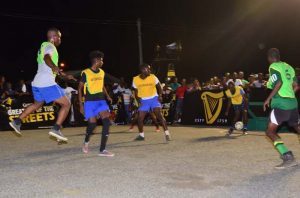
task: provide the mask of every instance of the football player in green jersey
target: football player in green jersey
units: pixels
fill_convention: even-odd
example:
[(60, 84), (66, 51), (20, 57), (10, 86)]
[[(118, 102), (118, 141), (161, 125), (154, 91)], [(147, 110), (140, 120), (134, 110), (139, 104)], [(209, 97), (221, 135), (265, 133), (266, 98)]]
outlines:
[(280, 165), (276, 166), (277, 169), (282, 169), (290, 167), (297, 165), (292, 152), (286, 147), (280, 137), (277, 133), (278, 126), (284, 122), (288, 122), (289, 126), (293, 127), (299, 135), (300, 129), (298, 122), (299, 117), (298, 106), (297, 100), (295, 96), (295, 92), (298, 86), (297, 80), (294, 69), (288, 64), (284, 62), (280, 61), (280, 54), (279, 50), (275, 48), (271, 48), (268, 52), (268, 60), (271, 65), (269, 67), (269, 72), (270, 76), (267, 84), (267, 88), (272, 89), (272, 91), (264, 103), (264, 111), (266, 111), (266, 108), (270, 106), (272, 110), (270, 114), (268, 126), (266, 134), (270, 139), (273, 142), (274, 146), (280, 154), (283, 161)]

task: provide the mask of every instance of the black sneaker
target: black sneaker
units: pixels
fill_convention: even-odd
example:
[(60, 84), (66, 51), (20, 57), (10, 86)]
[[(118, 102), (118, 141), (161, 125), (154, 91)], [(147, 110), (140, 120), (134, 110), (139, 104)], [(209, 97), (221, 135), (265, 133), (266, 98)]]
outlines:
[(135, 141), (144, 141), (145, 139), (145, 138), (139, 135), (135, 138)]
[(233, 133), (234, 129), (232, 128), (231, 128), (227, 131), (229, 132), (225, 135), (228, 136), (229, 136)]
[(21, 136), (22, 134), (20, 129), (21, 125), (20, 123), (19, 125), (14, 122), (16, 121), (11, 121), (13, 122), (9, 122), (9, 125), (14, 129), (14, 133), (18, 136)]
[(61, 132), (60, 130), (56, 130), (52, 128), (49, 133), (50, 136), (57, 138), (58, 143), (59, 141), (63, 141), (67, 142), (68, 140)]
[(244, 128), (243, 131), (243, 135), (248, 135), (248, 133), (247, 130), (248, 132), (247, 128)]
[(165, 135), (165, 138), (167, 142), (172, 140), (170, 136), (171, 135)]
[(277, 169), (283, 169), (296, 166), (298, 165), (297, 162), (296, 162), (292, 152), (290, 151), (289, 151), (283, 155), (282, 155), (281, 159), (282, 157), (283, 162), (280, 164), (274, 167)]

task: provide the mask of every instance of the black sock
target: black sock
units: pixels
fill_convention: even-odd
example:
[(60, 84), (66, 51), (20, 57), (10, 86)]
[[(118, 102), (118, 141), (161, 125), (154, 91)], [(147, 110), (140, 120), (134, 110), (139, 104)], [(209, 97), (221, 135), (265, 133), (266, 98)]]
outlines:
[(100, 152), (103, 152), (105, 150), (107, 141), (108, 139), (109, 134), (110, 120), (108, 118), (104, 118), (102, 121), (103, 125), (102, 132), (101, 143), (100, 148)]
[(57, 124), (56, 123), (53, 127), (53, 129), (57, 131), (60, 130), (61, 126)]
[(105, 150), (107, 141), (108, 139), (108, 135), (106, 135), (102, 134), (101, 141), (100, 152), (103, 152)]
[(88, 143), (90, 139), (90, 135), (92, 134), (94, 130), (97, 126), (97, 124), (95, 123), (88, 123), (88, 125), (86, 129), (85, 142), (86, 143)]
[(18, 118), (14, 120), (15, 124), (20, 125), (22, 124), (22, 120), (19, 118)]

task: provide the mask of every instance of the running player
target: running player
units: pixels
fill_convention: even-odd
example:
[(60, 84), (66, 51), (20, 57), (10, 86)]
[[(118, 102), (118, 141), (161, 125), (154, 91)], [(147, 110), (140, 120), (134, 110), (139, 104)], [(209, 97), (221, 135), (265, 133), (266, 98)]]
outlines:
[(70, 103), (63, 90), (55, 81), (56, 75), (59, 75), (69, 80), (70, 79), (77, 80), (71, 75), (67, 75), (59, 69), (58, 64), (58, 53), (56, 48), (61, 44), (61, 34), (59, 30), (55, 28), (50, 28), (47, 33), (48, 42), (43, 42), (38, 52), (37, 60), (38, 64), (38, 70), (32, 83), (32, 90), (34, 99), (34, 103), (27, 107), (19, 117), (13, 121), (9, 123), (14, 130), (17, 135), (21, 135), (21, 129), (22, 119), (26, 118), (30, 114), (40, 108), (46, 103), (54, 102), (60, 105), (60, 108), (56, 122), (52, 129), (50, 130), (49, 135), (55, 137), (59, 141), (67, 141), (68, 139), (62, 134), (60, 130), (64, 121), (68, 114), (70, 107)]
[(103, 64), (103, 60), (104, 54), (99, 51), (92, 51), (90, 54), (90, 59), (92, 66), (82, 71), (81, 80), (78, 89), (78, 93), (79, 101), (82, 101), (84, 95), (84, 103), (80, 102), (80, 112), (84, 115), (86, 120), (88, 120), (88, 125), (86, 129), (86, 133), (84, 142), (82, 150), (85, 154), (89, 152), (88, 146), (90, 139), (90, 137), (94, 130), (97, 126), (97, 120), (99, 116), (102, 120), (102, 133), (99, 156), (103, 156), (110, 157), (114, 156), (114, 154), (106, 150), (106, 144), (108, 139), (109, 133), (109, 128), (111, 124), (109, 118), (110, 114), (109, 111), (109, 107), (106, 102), (105, 95), (110, 102), (113, 100), (109, 97), (104, 86), (104, 80), (105, 72), (101, 68)]
[[(132, 85), (135, 90), (135, 97), (140, 101), (140, 105), (138, 111), (138, 122), (139, 134), (135, 140), (145, 140), (143, 128), (143, 122), (146, 114), (151, 110), (153, 111), (156, 117), (162, 125), (165, 133), (166, 141), (170, 141), (171, 140), (169, 131), (168, 130), (166, 122), (161, 112), (161, 104), (159, 100), (163, 100), (161, 99), (162, 89), (160, 83), (158, 79), (155, 75), (151, 74), (151, 70), (149, 64), (140, 64), (140, 70), (141, 74), (133, 78), (133, 85)], [(159, 93), (159, 98), (158, 96)]]
[(242, 114), (242, 119), (244, 126), (243, 130), (243, 134), (246, 135), (247, 133), (247, 123), (248, 119), (247, 114), (246, 96), (244, 91), (242, 87), (238, 86), (235, 86), (235, 84), (233, 80), (231, 78), (229, 81), (228, 79), (227, 85), (228, 89), (225, 92), (228, 98), (228, 103), (227, 108), (225, 114), (225, 116), (229, 116), (228, 115), (232, 104), (234, 111), (234, 116), (233, 120), (232, 125), (229, 130), (227, 135), (231, 135), (233, 132), (235, 128), (235, 124), (240, 118)]
[(294, 70), (291, 66), (284, 62), (280, 62), (280, 54), (279, 50), (275, 48), (271, 48), (268, 52), (268, 60), (270, 64), (269, 71), (270, 76), (267, 84), (267, 88), (272, 89), (272, 91), (264, 103), (264, 112), (269, 106), (271, 101), (271, 112), (267, 129), (266, 134), (270, 139), (273, 142), (274, 146), (280, 154), (283, 161), (280, 165), (276, 166), (277, 169), (282, 169), (290, 167), (297, 165), (292, 152), (286, 147), (280, 137), (277, 133), (278, 126), (284, 122), (288, 122), (289, 126), (293, 127), (299, 135), (300, 133), (300, 129), (298, 121), (299, 120), (298, 103), (295, 95), (298, 85)]

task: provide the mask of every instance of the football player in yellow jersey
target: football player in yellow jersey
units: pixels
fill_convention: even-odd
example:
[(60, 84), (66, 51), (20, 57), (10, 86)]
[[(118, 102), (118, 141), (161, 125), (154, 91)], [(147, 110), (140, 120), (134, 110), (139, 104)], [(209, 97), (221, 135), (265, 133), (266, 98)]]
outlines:
[(162, 89), (159, 81), (157, 77), (151, 73), (150, 65), (146, 64), (142, 64), (140, 67), (140, 71), (141, 73), (137, 76), (133, 78), (133, 83), (132, 85), (135, 90), (135, 95), (136, 99), (141, 103), (138, 110), (138, 124), (139, 134), (135, 140), (145, 140), (145, 137), (143, 129), (143, 125), (144, 119), (146, 114), (151, 110), (153, 111), (157, 119), (159, 120), (163, 127), (165, 134), (166, 142), (171, 140), (170, 134), (168, 130), (166, 122), (161, 112), (161, 105), (160, 101), (162, 100), (161, 95), (162, 97)]
[(103, 64), (103, 60), (104, 54), (99, 51), (92, 51), (90, 54), (90, 59), (92, 66), (82, 71), (81, 80), (78, 89), (78, 93), (79, 101), (82, 101), (84, 95), (84, 103), (80, 103), (80, 112), (84, 114), (86, 120), (88, 120), (88, 125), (86, 129), (86, 134), (83, 147), (82, 149), (84, 153), (88, 153), (88, 147), (90, 136), (94, 130), (97, 126), (97, 120), (100, 115), (102, 122), (102, 133), (99, 156), (111, 157), (115, 155), (114, 154), (106, 150), (106, 144), (108, 139), (109, 133), (110, 122), (109, 117), (110, 115), (109, 108), (105, 99), (105, 95), (110, 102), (111, 100), (104, 86), (104, 81), (105, 73), (101, 68)]
[[(129, 131), (133, 131), (134, 126), (138, 123), (138, 106), (139, 106), (138, 102), (135, 97), (136, 96), (133, 96), (132, 107), (132, 114), (131, 118)], [(159, 126), (156, 116), (155, 118), (155, 114), (151, 111), (149, 113), (150, 118), (151, 116), (152, 124), (154, 124), (156, 128), (156, 132), (160, 132)], [(133, 93), (135, 93), (134, 90)]]
[(233, 120), (232, 125), (229, 130), (227, 135), (231, 135), (233, 132), (235, 123), (240, 119), (240, 118), (242, 114), (242, 120), (244, 125), (243, 130), (243, 134), (246, 135), (247, 133), (247, 124), (248, 120), (247, 113), (247, 102), (245, 93), (242, 87), (238, 86), (235, 86), (235, 84), (233, 80), (231, 79), (226, 83), (228, 87), (228, 90), (225, 91), (225, 93), (229, 100), (228, 101), (227, 109), (225, 113), (226, 116), (228, 116), (231, 106), (232, 104), (234, 111), (234, 116)]

